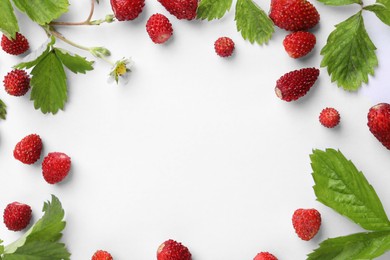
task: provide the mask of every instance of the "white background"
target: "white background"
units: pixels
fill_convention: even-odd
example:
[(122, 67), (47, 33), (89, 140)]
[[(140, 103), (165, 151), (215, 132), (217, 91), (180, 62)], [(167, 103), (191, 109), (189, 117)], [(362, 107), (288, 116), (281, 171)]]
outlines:
[[(324, 149), (328, 147), (339, 149), (363, 171), (383, 202), (386, 211), (390, 214), (390, 152), (379, 143), (367, 129), (367, 113), (369, 108), (379, 102), (390, 102), (389, 70), (390, 66), (389, 55), (390, 30), (371, 13), (365, 13), (366, 28), (378, 48), (379, 66), (369, 84), (356, 93), (347, 92), (332, 84), (324, 67), (314, 88), (301, 100), (291, 103), (279, 100), (274, 93), (275, 82), (284, 73), (305, 67), (319, 67), (321, 57), (319, 53), (334, 25), (344, 20), (357, 11), (359, 6), (331, 7), (314, 2), (321, 15), (320, 24), (313, 31), (317, 37), (317, 45), (309, 57), (294, 61), (284, 52), (282, 41), (287, 32), (277, 29), (270, 43), (263, 46), (253, 45), (243, 40), (235, 28), (233, 8), (223, 19), (216, 21), (180, 21), (171, 15), (156, 1), (147, 1), (142, 15), (135, 21), (94, 26), (58, 28), (66, 37), (86, 46), (105, 46), (111, 50), (113, 60), (131, 56), (136, 63), (127, 86), (106, 83), (110, 65), (101, 61), (95, 62), (95, 70), (84, 75), (75, 75), (68, 71), (69, 100), (64, 110), (55, 115), (45, 115), (34, 109), (28, 95), (19, 98), (10, 96), (0, 88), (0, 97), (8, 106), (8, 120), (0, 122), (0, 145), (1, 209), (14, 200), (32, 205), (34, 221), (40, 217), (42, 204), (53, 194), (59, 197), (66, 212), (67, 225), (63, 240), (76, 260), (89, 259), (96, 249), (108, 249), (116, 260), (154, 260), (158, 245), (170, 237), (188, 246), (195, 260), (237, 260), (252, 259), (259, 251), (269, 251), (280, 259), (303, 260), (323, 239), (364, 231), (355, 224), (315, 200), (309, 155), (314, 148)], [(20, 139), (31, 133), (38, 133), (45, 143), (42, 157), (52, 151), (66, 152), (72, 159), (72, 170), (65, 182), (50, 186), (43, 179), (39, 162), (32, 166), (24, 165), (12, 157), (13, 148)], [(291, 217), (295, 209), (313, 207), (321, 211), (323, 222), (320, 232), (312, 241), (306, 242), (299, 239), (292, 228)], [(164, 45), (153, 45), (145, 30), (145, 24), (149, 16), (157, 12), (163, 13), (172, 21), (174, 36)], [(44, 32), (22, 15), (18, 14), (22, 33), (28, 38), (33, 50), (46, 40)], [(340, 127), (326, 130), (318, 121), (319, 112), (328, 105), (337, 108), (342, 116)], [(234, 55), (226, 60), (214, 54), (213, 43), (219, 36), (229, 36), (237, 43)], [(79, 21), (85, 19), (89, 10), (89, 1), (71, 1), (70, 12), (60, 20)], [(21, 59), (0, 51), (0, 79)], [(0, 227), (0, 236), (8, 245), (23, 233), (8, 231), (2, 223)], [(99, 19), (112, 12), (107, 0), (97, 7), (94, 18)], [(58, 40), (58, 44), (93, 60), (88, 53), (71, 48)], [(269, 11), (269, 1), (257, 2), (265, 11)], [(389, 253), (379, 259), (389, 259)]]

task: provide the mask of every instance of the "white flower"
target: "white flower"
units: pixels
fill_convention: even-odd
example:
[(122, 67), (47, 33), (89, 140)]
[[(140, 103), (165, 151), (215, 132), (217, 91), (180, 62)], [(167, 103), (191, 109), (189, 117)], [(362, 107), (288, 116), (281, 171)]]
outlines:
[(134, 64), (133, 60), (131, 58), (125, 59), (127, 58), (123, 58), (115, 63), (113, 66), (111, 71), (109, 75), (110, 75), (109, 82), (111, 82), (115, 80), (118, 85), (118, 83), (123, 84), (127, 84), (129, 75)]

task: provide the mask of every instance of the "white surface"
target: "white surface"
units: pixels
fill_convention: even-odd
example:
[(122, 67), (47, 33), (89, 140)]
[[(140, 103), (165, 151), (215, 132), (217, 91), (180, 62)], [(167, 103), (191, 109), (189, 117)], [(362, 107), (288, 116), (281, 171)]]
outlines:
[[(233, 11), (220, 20), (211, 22), (181, 21), (169, 15), (157, 1), (148, 1), (143, 13), (136, 21), (91, 27), (59, 28), (60, 32), (78, 43), (89, 46), (105, 46), (112, 51), (113, 59), (132, 56), (136, 64), (127, 87), (106, 84), (109, 66), (101, 61), (96, 62), (94, 71), (84, 75), (69, 74), (69, 100), (64, 111), (54, 116), (35, 111), (28, 95), (20, 98), (8, 96), (2, 88), (0, 96), (8, 106), (8, 119), (0, 123), (0, 173), (2, 184), (0, 209), (13, 200), (31, 204), (35, 220), (41, 216), (41, 205), (53, 194), (59, 197), (66, 211), (67, 228), (64, 233), (64, 240), (72, 254), (72, 259), (89, 259), (96, 249), (110, 250), (116, 260), (125, 259), (147, 260), (154, 259), (158, 245), (171, 237), (188, 246), (195, 260), (224, 260), (251, 259), (260, 251), (270, 251), (280, 259), (301, 260), (324, 239), (362, 231), (359, 227), (315, 200), (309, 156), (313, 148), (338, 148), (362, 170), (379, 195), (386, 210), (390, 215), (389, 152), (369, 133), (366, 123), (367, 110), (379, 101), (390, 102), (389, 81), (389, 54), (390, 30), (371, 13), (365, 15), (368, 30), (378, 48), (379, 66), (373, 79), (357, 93), (349, 93), (336, 87), (323, 68), (316, 86), (303, 98), (295, 103), (282, 102), (274, 94), (275, 81), (286, 72), (304, 67), (319, 67), (321, 57), (319, 53), (334, 25), (356, 12), (356, 7), (330, 7), (314, 2), (321, 15), (320, 25), (315, 31), (318, 43), (310, 56), (302, 60), (293, 60), (284, 52), (282, 41), (287, 32), (278, 29), (267, 46), (250, 45), (236, 32)], [(72, 159), (72, 171), (65, 182), (52, 186), (43, 181), (39, 163), (28, 167), (13, 159), (12, 152), (15, 144), (29, 133), (38, 133), (44, 141), (43, 156), (52, 151), (66, 152)], [(311, 242), (299, 240), (292, 227), (291, 218), (294, 209), (301, 208), (318, 208), (324, 221), (320, 232)], [(148, 17), (158, 11), (168, 16), (174, 26), (174, 35), (166, 45), (154, 45), (146, 35), (145, 24)], [(337, 107), (343, 120), (337, 129), (326, 129), (319, 124), (318, 115), (325, 106)], [(223, 59), (214, 54), (213, 43), (219, 36), (229, 36), (236, 42), (236, 49), (233, 58)], [(44, 32), (20, 15), (22, 32), (27, 36), (34, 50), (45, 40)], [(71, 1), (72, 9), (63, 19), (76, 21), (85, 19), (90, 1)], [(0, 52), (0, 79), (21, 59)], [(0, 237), (8, 244), (21, 235), (0, 225)], [(96, 20), (111, 12), (108, 0), (101, 3), (95, 13)], [(268, 12), (270, 2), (256, 2)], [(91, 58), (90, 54), (75, 50), (81, 55)], [(390, 258), (389, 253), (379, 259)], [(59, 46), (69, 47), (58, 41)]]

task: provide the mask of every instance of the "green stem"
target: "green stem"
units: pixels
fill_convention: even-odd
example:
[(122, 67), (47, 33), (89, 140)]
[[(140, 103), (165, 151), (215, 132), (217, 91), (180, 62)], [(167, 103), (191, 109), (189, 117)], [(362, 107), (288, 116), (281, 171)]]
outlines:
[(52, 22), (48, 25), (58, 25), (69, 26), (86, 25), (92, 25), (91, 23), (91, 19), (93, 15), (94, 12), (95, 0), (91, 0), (91, 5), (90, 12), (86, 20), (82, 22)]
[(69, 44), (70, 45), (80, 49), (85, 50), (89, 52), (90, 52), (90, 48), (83, 46), (73, 42), (66, 38), (60, 33), (54, 30), (50, 30), (50, 33), (57, 38)]

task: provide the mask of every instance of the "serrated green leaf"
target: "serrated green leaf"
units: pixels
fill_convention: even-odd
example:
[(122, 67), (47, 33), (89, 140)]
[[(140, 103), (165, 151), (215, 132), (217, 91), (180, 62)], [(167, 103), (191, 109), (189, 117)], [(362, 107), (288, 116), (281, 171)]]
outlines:
[(0, 3), (0, 31), (4, 34), (9, 38), (15, 38), (16, 34), (19, 30), (19, 28), (17, 20), (15, 15), (14, 10), (9, 0), (1, 0)]
[(53, 51), (51, 51), (35, 66), (31, 72), (32, 77), (30, 83), (32, 87), (31, 94), (31, 98), (34, 102), (34, 108), (39, 109), (44, 113), (57, 113), (59, 109), (63, 109), (66, 101), (67, 101), (67, 94), (66, 75), (62, 63)]
[(24, 68), (28, 69), (38, 64), (41, 60), (45, 58), (47, 54), (51, 51), (51, 49), (55, 42), (55, 38), (52, 36), (48, 38), (46, 42), (41, 45), (38, 49), (28, 55), (18, 64), (13, 67), (19, 69), (24, 69)]
[[(65, 227), (66, 223), (63, 219), (64, 217), (64, 211), (60, 202), (56, 196), (52, 195), (51, 202), (45, 202), (43, 208), (44, 215), (19, 239), (13, 243), (5, 247), (5, 254), (9, 255), (7, 259), (15, 259), (13, 258), (8, 258), (15, 253), (19, 256), (23, 253), (24, 255), (36, 253), (42, 254), (41, 253), (38, 245), (42, 245), (42, 249), (46, 243), (49, 248), (58, 249), (58, 254), (64, 254), (64, 245), (59, 243), (58, 242), (62, 236), (62, 231)], [(42, 259), (40, 258), (25, 258), (28, 259)], [(23, 259), (22, 257), (17, 259)], [(35, 247), (37, 247), (35, 252)]]
[(55, 48), (55, 52), (57, 56), (62, 62), (66, 67), (74, 73), (80, 73), (85, 74), (87, 70), (88, 71), (94, 70), (93, 69), (93, 61), (87, 61), (85, 57), (82, 57), (76, 54), (73, 55), (66, 51), (66, 50), (58, 48)]
[(33, 241), (22, 246), (18, 248), (14, 253), (10, 254), (5, 254), (3, 258), (5, 260), (70, 260), (70, 254), (66, 248), (64, 244), (55, 242), (39, 241)]
[(358, 90), (361, 85), (368, 82), (368, 75), (374, 75), (374, 69), (378, 64), (377, 56), (375, 52), (376, 48), (369, 37), (365, 29), (362, 13), (361, 11), (345, 21), (337, 25), (336, 28), (329, 36), (326, 44), (321, 51), (322, 58), (321, 67), (327, 67), (328, 72), (331, 77), (332, 82), (336, 81), (338, 86), (342, 86), (345, 90), (354, 91)]
[(209, 20), (218, 19), (222, 18), (225, 14), (227, 12), (230, 10), (232, 4), (232, 0), (203, 0), (199, 3), (197, 11), (197, 18), (202, 20), (205, 19)]
[(320, 247), (316, 249), (310, 254), (308, 256), (307, 260), (339, 260), (354, 259), (365, 260), (373, 259), (381, 255), (390, 250), (390, 231), (382, 231), (384, 232), (379, 232), (359, 233), (346, 236), (328, 239), (320, 243)]
[(6, 119), (6, 115), (7, 113), (6, 108), (7, 108), (5, 103), (0, 99), (0, 118), (4, 120)]
[(272, 35), (274, 31), (274, 25), (272, 21), (264, 11), (255, 3), (251, 0), (238, 0), (236, 4), (236, 12), (235, 16), (237, 31), (241, 32), (242, 37), (246, 40), (248, 40), (252, 43), (256, 42), (261, 45), (268, 42)]
[(326, 149), (326, 151), (314, 150), (310, 157), (313, 171), (312, 175), (315, 183), (313, 187), (317, 200), (341, 214), (347, 217), (362, 227), (367, 230), (381, 230), (390, 229), (390, 224), (381, 202), (374, 189), (368, 182), (362, 172), (358, 171), (354, 164), (350, 161), (346, 159), (342, 153), (333, 149)]
[(63, 14), (68, 11), (69, 4), (68, 0), (44, 0), (46, 1), (38, 0), (13, 0), (14, 3), (19, 10), (26, 13), (30, 18), (32, 20), (36, 22), (41, 25), (45, 25), (58, 18)]
[(377, 0), (375, 4), (364, 7), (365, 10), (368, 10), (374, 12), (379, 19), (384, 23), (390, 26), (390, 0)]
[(320, 2), (326, 5), (336, 6), (340, 6), (354, 4), (358, 4), (360, 5), (364, 3), (360, 0), (317, 0)]

